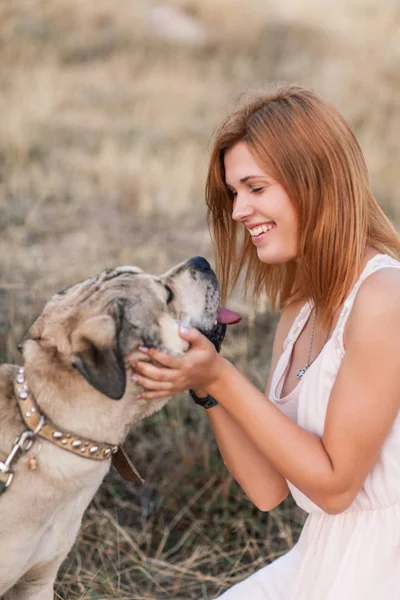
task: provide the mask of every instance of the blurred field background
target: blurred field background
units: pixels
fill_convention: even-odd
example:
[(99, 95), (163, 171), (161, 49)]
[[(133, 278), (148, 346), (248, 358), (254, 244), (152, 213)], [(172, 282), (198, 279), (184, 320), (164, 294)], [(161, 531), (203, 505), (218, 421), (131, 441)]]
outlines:
[[(189, 256), (200, 254), (213, 259), (205, 217), (204, 186), (209, 140), (216, 125), (241, 92), (271, 80), (295, 81), (311, 87), (332, 101), (352, 125), (367, 157), (374, 194), (395, 223), (400, 224), (399, 168), (400, 148), (400, 7), (398, 0), (338, 0), (331, 2), (323, 0), (205, 0), (1, 0), (0, 13), (0, 353), (3, 360), (20, 360), (15, 346), (50, 294), (107, 267), (119, 264), (133, 264), (157, 274)], [(124, 482), (112, 471), (85, 514), (79, 539), (61, 571), (57, 586), (58, 599), (179, 600), (208, 600), (289, 549), (297, 539), (304, 516), (288, 501), (267, 515), (254, 508), (225, 471), (203, 413), (184, 398), (173, 400), (164, 410), (139, 426), (130, 436), (127, 448), (147, 482), (141, 489)], [(244, 322), (230, 331), (223, 352), (261, 388), (265, 385), (275, 318), (263, 307), (256, 308), (234, 296), (228, 306), (241, 310)]]

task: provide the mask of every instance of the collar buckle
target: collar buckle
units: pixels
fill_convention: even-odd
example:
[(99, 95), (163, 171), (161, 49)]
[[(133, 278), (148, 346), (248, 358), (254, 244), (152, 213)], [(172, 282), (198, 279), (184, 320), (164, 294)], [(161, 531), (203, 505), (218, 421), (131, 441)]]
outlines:
[(14, 473), (12, 469), (13, 464), (18, 460), (20, 454), (27, 452), (32, 446), (36, 433), (26, 429), (22, 434), (15, 439), (12, 449), (4, 461), (0, 461), (0, 495), (6, 491), (11, 484), (14, 477)]

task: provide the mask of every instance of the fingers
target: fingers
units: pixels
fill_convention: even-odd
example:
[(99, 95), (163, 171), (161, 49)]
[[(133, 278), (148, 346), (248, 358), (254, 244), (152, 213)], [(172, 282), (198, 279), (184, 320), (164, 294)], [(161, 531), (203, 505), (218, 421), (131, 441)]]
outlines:
[(147, 390), (161, 392), (168, 392), (170, 396), (174, 387), (175, 387), (173, 383), (164, 381), (162, 382), (147, 378), (135, 373), (132, 377), (132, 380), (139, 386)]
[(148, 400), (157, 399), (168, 398), (174, 395), (170, 392), (143, 392), (137, 395), (138, 400), (139, 399), (143, 399)]
[(214, 355), (216, 354), (214, 346), (209, 341), (201, 332), (194, 328), (186, 329), (181, 327), (178, 334), (189, 343), (191, 347), (188, 352), (180, 356), (176, 356), (151, 348), (140, 346), (139, 350), (157, 364), (140, 359), (132, 368), (132, 380), (143, 389), (139, 397), (148, 399), (166, 397), (191, 388), (195, 384), (200, 388), (209, 374), (209, 364), (213, 362), (213, 355), (210, 356), (210, 347)]
[[(181, 355), (179, 356), (169, 354), (165, 352), (162, 352), (154, 348), (149, 348), (145, 346), (139, 346), (139, 351), (145, 354), (163, 366), (170, 368), (179, 369), (182, 365), (185, 357)], [(210, 343), (206, 337), (198, 330), (194, 328), (188, 328), (180, 326), (179, 331), (180, 338), (187, 340), (191, 346), (199, 346)]]
[[(136, 374), (132, 376), (133, 381), (147, 392), (147, 391), (156, 392), (156, 395), (153, 397), (161, 397), (160, 394), (172, 395), (175, 388), (174, 384), (170, 382), (160, 382), (149, 379)], [(138, 397), (143, 397), (143, 391), (138, 393)]]
[(181, 338), (189, 342), (191, 346), (202, 345), (207, 338), (196, 328), (188, 328), (181, 325), (179, 329), (179, 334)]
[(165, 397), (173, 395), (176, 391), (176, 386), (173, 381), (173, 379), (176, 373), (173, 369), (164, 369), (146, 362), (139, 361), (132, 369), (132, 380), (144, 390), (137, 395), (138, 398), (143, 398), (148, 399)]
[(148, 348), (144, 346), (139, 346), (139, 350), (144, 354), (157, 362), (162, 365), (169, 368), (178, 368), (181, 364), (182, 360), (182, 356), (175, 356), (158, 350), (154, 348)]
[(134, 381), (138, 381), (134, 377), (135, 375), (145, 377), (149, 379), (154, 380), (157, 382), (170, 382), (177, 374), (176, 370), (169, 368), (165, 368), (159, 367), (148, 362), (142, 361), (138, 361), (136, 365), (132, 366), (132, 377)]

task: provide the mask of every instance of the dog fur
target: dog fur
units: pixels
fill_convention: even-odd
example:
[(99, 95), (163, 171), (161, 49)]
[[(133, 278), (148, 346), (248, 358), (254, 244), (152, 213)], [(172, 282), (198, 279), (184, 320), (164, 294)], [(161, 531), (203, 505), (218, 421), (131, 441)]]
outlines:
[[(135, 267), (121, 267), (104, 272), (55, 295), (46, 305), (43, 312), (31, 327), (23, 343), (23, 351), (26, 381), (40, 408), (59, 427), (87, 438), (116, 445), (121, 444), (134, 424), (158, 410), (166, 403), (167, 399), (145, 400), (136, 398), (138, 391), (130, 376), (130, 366), (140, 356), (137, 349), (140, 344), (179, 354), (187, 350), (187, 344), (179, 337), (177, 320), (183, 315), (189, 316), (191, 325), (212, 336), (219, 306), (219, 289), (214, 273), (204, 259), (196, 257), (175, 267), (160, 277), (152, 276)], [(60, 565), (67, 555), (76, 538), (84, 512), (110, 467), (110, 460), (99, 462), (73, 455), (46, 441), (35, 442), (30, 454), (38, 451), (39, 470), (31, 472), (27, 467), (27, 453), (21, 457), (15, 467), (14, 480), (9, 488), (0, 498), (0, 597), (4, 600), (53, 600), (53, 583)], [(15, 400), (12, 382), (17, 368), (4, 364), (0, 369), (0, 451), (8, 454), (16, 437), (25, 429)]]

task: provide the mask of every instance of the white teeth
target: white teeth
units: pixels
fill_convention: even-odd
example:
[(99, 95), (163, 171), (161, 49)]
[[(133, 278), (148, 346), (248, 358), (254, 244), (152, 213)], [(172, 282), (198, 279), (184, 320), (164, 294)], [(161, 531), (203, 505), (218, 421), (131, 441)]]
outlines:
[(266, 232), (270, 231), (273, 227), (274, 225), (272, 224), (268, 225), (264, 225), (264, 224), (249, 230), (251, 236), (254, 237)]

